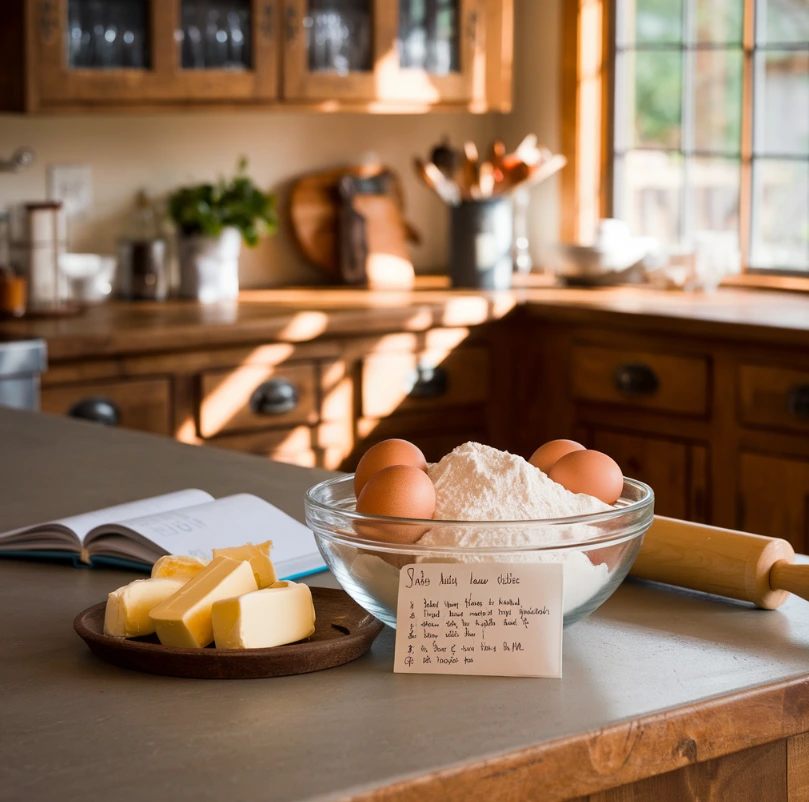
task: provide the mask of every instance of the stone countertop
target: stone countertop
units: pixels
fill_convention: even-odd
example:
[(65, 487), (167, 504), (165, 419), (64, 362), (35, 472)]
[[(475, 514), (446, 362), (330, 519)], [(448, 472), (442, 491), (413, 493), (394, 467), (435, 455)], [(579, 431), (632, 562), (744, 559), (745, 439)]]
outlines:
[(590, 324), (622, 325), (634, 329), (651, 327), (661, 331), (807, 346), (809, 342), (809, 294), (725, 288), (713, 294), (656, 291), (648, 288), (569, 289), (550, 287), (542, 276), (521, 277), (511, 291), (486, 293), (470, 290), (450, 290), (444, 277), (420, 277), (413, 292), (384, 292), (347, 288), (309, 288), (242, 291), (238, 302), (204, 305), (183, 301), (131, 303), (115, 302), (93, 307), (74, 317), (0, 322), (0, 338), (40, 337), (47, 341), (50, 361), (229, 345), (262, 341), (305, 342), (323, 337), (398, 331), (421, 331), (437, 326), (472, 326), (505, 317), (521, 307), (534, 317)]
[[(0, 607), (3, 611), (4, 652), (0, 667), (2, 781), (0, 799), (127, 800), (316, 799), (485, 800), (509, 786), (518, 798), (568, 799), (809, 730), (809, 618), (805, 601), (793, 600), (775, 612), (628, 580), (595, 614), (565, 631), (563, 680), (542, 679), (396, 675), (392, 672), (393, 632), (386, 628), (366, 656), (350, 664), (320, 673), (265, 680), (195, 681), (128, 672), (96, 660), (72, 630), (73, 616), (136, 575), (127, 572), (0, 560)], [(253, 492), (301, 518), (303, 490), (326, 474), (228, 452), (198, 448), (143, 434), (113, 430), (46, 415), (0, 410), (0, 530), (194, 485), (219, 496), (238, 491)], [(329, 574), (320, 574), (312, 583), (334, 583)]]

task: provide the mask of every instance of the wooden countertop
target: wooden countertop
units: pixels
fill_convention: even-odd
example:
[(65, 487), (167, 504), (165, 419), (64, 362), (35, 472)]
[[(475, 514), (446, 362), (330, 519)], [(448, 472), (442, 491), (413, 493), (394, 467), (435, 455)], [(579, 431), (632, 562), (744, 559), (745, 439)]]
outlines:
[[(2, 798), (98, 801), (170, 798), (178, 802), (227, 799), (328, 800), (332, 799), (473, 802), (495, 799), (570, 799), (705, 761), (809, 730), (808, 603), (795, 599), (774, 613), (635, 581), (626, 582), (594, 615), (565, 631), (563, 680), (393, 675), (393, 632), (386, 628), (368, 655), (346, 666), (314, 674), (267, 680), (205, 682), (138, 674), (110, 666), (94, 658), (71, 629), (73, 616), (134, 576), (127, 573), (0, 560), (0, 607), (3, 611), (4, 651), (0, 663)], [(302, 490), (325, 474), (213, 449), (200, 450), (165, 439), (53, 417), (0, 409), (0, 531), (44, 519), (193, 485), (220, 495), (239, 490), (257, 493), (300, 518)], [(786, 799), (785, 791), (771, 797), (753, 781), (750, 799)]]
[(41, 337), (48, 342), (50, 360), (120, 355), (264, 341), (304, 342), (324, 336), (374, 333), (397, 330), (421, 331), (436, 326), (471, 326), (504, 317), (524, 306), (532, 316), (553, 319), (680, 333), (798, 345), (809, 345), (809, 294), (729, 289), (712, 294), (665, 292), (644, 288), (568, 289), (549, 287), (546, 279), (531, 276), (509, 292), (489, 293), (448, 289), (446, 277), (421, 277), (412, 292), (377, 292), (347, 288), (312, 288), (244, 291), (237, 302), (204, 306), (193, 302), (171, 301), (163, 304), (115, 302), (90, 309), (75, 318), (22, 320), (0, 323), (0, 338)]

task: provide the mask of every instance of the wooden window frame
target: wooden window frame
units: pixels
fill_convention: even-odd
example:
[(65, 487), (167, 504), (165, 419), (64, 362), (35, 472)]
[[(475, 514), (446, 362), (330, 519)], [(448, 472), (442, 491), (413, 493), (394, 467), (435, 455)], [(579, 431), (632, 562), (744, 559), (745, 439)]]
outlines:
[[(589, 242), (593, 239), (599, 219), (612, 216), (613, 210), (614, 90), (616, 23), (616, 0), (562, 0), (561, 35), (560, 139), (562, 152), (567, 156), (568, 166), (561, 176), (560, 201), (561, 205), (560, 236), (563, 242)], [(744, 0), (742, 129), (739, 215), (742, 274), (726, 277), (722, 284), (772, 289), (809, 291), (809, 277), (748, 271), (752, 213), (753, 115), (755, 20), (755, 0)]]

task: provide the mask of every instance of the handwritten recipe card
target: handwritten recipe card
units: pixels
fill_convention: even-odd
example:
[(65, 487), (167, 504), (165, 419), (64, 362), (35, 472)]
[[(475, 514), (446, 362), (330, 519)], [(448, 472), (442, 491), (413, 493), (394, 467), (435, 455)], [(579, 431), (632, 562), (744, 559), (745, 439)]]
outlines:
[(549, 677), (562, 678), (563, 566), (557, 563), (525, 564), (513, 563), (440, 564), (425, 563), (405, 566), (400, 573), (394, 669), (398, 673), (423, 673)]

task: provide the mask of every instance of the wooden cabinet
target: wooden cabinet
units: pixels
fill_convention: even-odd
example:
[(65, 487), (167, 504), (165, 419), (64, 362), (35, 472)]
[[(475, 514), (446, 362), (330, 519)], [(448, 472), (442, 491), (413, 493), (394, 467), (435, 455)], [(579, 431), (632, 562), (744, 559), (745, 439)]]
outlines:
[(341, 107), (365, 111), (428, 110), (434, 106), (464, 106), (474, 111), (509, 110), (513, 0), (436, 0), (427, 4), (410, 0), (60, 0), (8, 0), (0, 38), (0, 110), (24, 111), (135, 107), (186, 107), (190, 104), (266, 105), (278, 102), (331, 111)]
[(809, 459), (792, 459), (781, 456), (749, 453), (743, 453), (741, 457), (738, 518), (737, 527), (741, 529), (763, 535), (783, 538), (789, 541), (798, 553), (809, 552)]
[(576, 399), (603, 402), (691, 415), (705, 415), (708, 405), (708, 366), (705, 359), (685, 356), (670, 353), (576, 344), (573, 349), (572, 382), (573, 395)]
[(28, 17), (30, 42), (37, 55), (35, 74), (29, 77), (31, 97), (43, 108), (149, 104), (187, 104), (191, 102), (225, 102), (234, 103), (270, 101), (278, 97), (278, 13), (274, 4), (259, 0), (226, 0), (207, 4), (196, 0), (109, 0), (106, 4), (89, 0), (30, 0)]
[(166, 379), (150, 379), (146, 380), (125, 380), (90, 382), (43, 388), (40, 406), (44, 412), (62, 414), (88, 421), (166, 435), (171, 434), (171, 382)]
[(752, 364), (744, 363), (739, 370), (739, 392), (741, 417), (744, 423), (753, 426), (809, 432), (809, 369), (796, 369), (786, 366)]
[(696, 444), (640, 434), (632, 434), (604, 429), (590, 429), (584, 431), (581, 441), (587, 446), (608, 454), (616, 460), (626, 475), (644, 482), (652, 487), (655, 493), (655, 513), (667, 516), (701, 522), (707, 521), (707, 448), (702, 444)]

